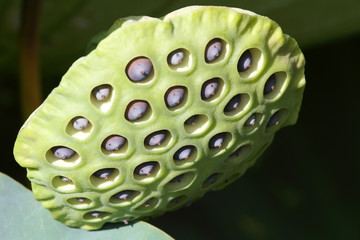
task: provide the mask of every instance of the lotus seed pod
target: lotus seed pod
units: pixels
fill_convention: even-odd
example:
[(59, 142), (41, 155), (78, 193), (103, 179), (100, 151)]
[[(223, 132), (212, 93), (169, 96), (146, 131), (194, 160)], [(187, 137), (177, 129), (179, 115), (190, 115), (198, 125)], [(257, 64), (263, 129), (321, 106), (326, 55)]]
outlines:
[[(222, 7), (192, 6), (178, 10), (159, 19), (147, 17), (130, 17), (116, 22), (92, 52), (76, 61), (44, 102), (29, 118), (19, 132), (14, 149), (15, 158), (20, 165), (27, 168), (35, 198), (50, 211), (55, 219), (69, 226), (92, 230), (100, 229), (106, 222), (119, 222), (125, 224), (164, 213), (187, 205), (199, 199), (208, 191), (221, 189), (245, 173), (272, 141), (276, 132), (286, 126), (296, 123), (305, 85), (304, 70), (305, 60), (295, 40), (283, 33), (279, 26), (270, 19), (245, 10)], [(85, 118), (75, 124), (79, 117)], [(221, 204), (226, 204), (227, 199), (223, 199)]]

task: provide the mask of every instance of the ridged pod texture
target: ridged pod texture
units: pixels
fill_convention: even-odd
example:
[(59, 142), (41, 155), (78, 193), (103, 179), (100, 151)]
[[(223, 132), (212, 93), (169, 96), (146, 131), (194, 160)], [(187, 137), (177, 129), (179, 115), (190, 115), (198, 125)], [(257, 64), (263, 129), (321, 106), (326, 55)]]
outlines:
[(242, 175), (268, 146), (279, 128), (296, 123), (305, 85), (304, 70), (304, 58), (295, 41), (283, 33), (278, 25), (269, 19), (244, 10), (221, 7), (194, 6), (175, 11), (160, 19), (145, 17), (131, 17), (117, 21), (104, 38), (91, 53), (75, 62), (64, 76), (60, 84), (28, 119), (20, 131), (15, 144), (14, 152), (17, 162), (27, 169), (35, 197), (46, 208), (50, 210), (54, 218), (69, 226), (92, 230), (99, 229), (107, 222), (128, 222), (160, 215), (164, 212), (174, 210), (200, 198), (208, 191), (221, 189)]

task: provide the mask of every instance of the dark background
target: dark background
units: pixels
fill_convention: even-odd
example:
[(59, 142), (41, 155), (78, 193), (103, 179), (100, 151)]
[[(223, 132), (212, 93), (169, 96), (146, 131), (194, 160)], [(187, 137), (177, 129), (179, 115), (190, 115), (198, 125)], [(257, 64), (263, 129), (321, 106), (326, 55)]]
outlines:
[[(223, 5), (245, 8), (276, 20), (288, 34), (297, 39), (306, 59), (306, 77), (307, 81), (301, 113), (297, 124), (279, 131), (270, 147), (254, 166), (241, 178), (223, 190), (209, 193), (202, 199), (191, 206), (165, 215), (151, 221), (151, 223), (178, 239), (360, 239), (360, 126), (360, 72), (360, 2), (355, 0), (335, 1), (302, 1), (298, 0), (264, 1), (229, 1), (222, 1)], [(83, 55), (88, 41), (97, 32), (107, 29), (117, 18), (132, 15), (147, 15), (159, 17), (180, 7), (195, 4), (188, 1), (139, 1), (125, 4), (120, 1), (49, 1), (42, 3), (40, 36), (41, 66), (43, 93), (45, 97), (59, 82), (61, 77), (75, 60)], [(28, 186), (25, 170), (18, 166), (12, 155), (12, 149), (18, 131), (24, 121), (21, 117), (19, 98), (18, 44), (21, 0), (14, 1), (1, 1), (0, 6), (0, 98), (1, 128), (0, 149), (1, 154), (0, 170)], [(218, 2), (203, 0), (194, 3), (213, 5)]]

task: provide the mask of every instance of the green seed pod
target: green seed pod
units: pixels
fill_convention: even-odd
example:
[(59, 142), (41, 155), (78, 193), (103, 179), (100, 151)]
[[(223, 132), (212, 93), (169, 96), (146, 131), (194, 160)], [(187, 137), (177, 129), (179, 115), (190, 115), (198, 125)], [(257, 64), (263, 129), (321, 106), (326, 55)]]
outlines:
[(45, 208), (49, 209), (55, 219), (69, 226), (92, 230), (99, 229), (107, 222), (120, 222), (127, 223), (150, 216), (157, 216), (164, 212), (185, 206), (203, 196), (205, 192), (222, 188), (243, 174), (269, 145), (278, 129), (296, 123), (305, 85), (304, 70), (305, 60), (295, 41), (283, 33), (278, 25), (269, 19), (244, 10), (222, 7), (193, 6), (178, 10), (160, 19), (145, 17), (131, 17), (117, 21), (91, 53), (75, 62), (64, 76), (60, 84), (28, 119), (20, 131), (14, 147), (15, 158), (20, 165), (27, 168), (35, 197)]

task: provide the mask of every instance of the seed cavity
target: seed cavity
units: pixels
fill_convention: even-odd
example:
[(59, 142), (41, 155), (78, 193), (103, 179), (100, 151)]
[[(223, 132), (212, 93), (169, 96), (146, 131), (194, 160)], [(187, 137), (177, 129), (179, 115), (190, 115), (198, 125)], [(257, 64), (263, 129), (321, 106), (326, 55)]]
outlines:
[(185, 131), (189, 134), (200, 134), (202, 133), (210, 126), (208, 117), (206, 115), (200, 114), (195, 114), (185, 120), (184, 125)]
[(152, 147), (158, 147), (163, 146), (163, 144), (167, 139), (170, 134), (167, 130), (161, 130), (150, 134), (145, 138), (144, 142), (145, 146)]
[(218, 179), (220, 175), (219, 173), (215, 173), (211, 174), (204, 182), (204, 185), (210, 185), (215, 183)]
[(266, 95), (267, 95), (273, 92), (274, 90), (275, 92), (276, 84), (276, 80), (277, 82), (276, 75), (274, 74), (272, 74), (269, 78), (265, 84), (263, 94)]
[(184, 173), (177, 176), (173, 178), (165, 185), (165, 189), (169, 191), (176, 191), (184, 188), (190, 185), (190, 184), (193, 180), (195, 178), (195, 174), (192, 172), (187, 172), (189, 173)]
[(141, 176), (149, 176), (153, 175), (158, 172), (159, 167), (159, 163), (154, 161), (150, 162), (146, 162), (141, 164), (135, 168), (134, 173), (135, 174)]
[(246, 144), (237, 148), (234, 152), (230, 154), (228, 158), (226, 159), (225, 160), (226, 163), (236, 164), (240, 162), (244, 162), (242, 161), (248, 156), (251, 151), (251, 146), (250, 144)]
[(110, 85), (106, 84), (95, 87), (92, 91), (92, 94), (96, 100), (100, 101), (104, 101), (110, 97), (112, 91), (112, 87)]
[(237, 67), (238, 72), (244, 72), (251, 68), (251, 67), (253, 63), (253, 58), (252, 54), (250, 50), (246, 50), (240, 57), (238, 62)]
[(77, 130), (81, 131), (87, 128), (89, 124), (89, 123), (88, 119), (87, 119), (83, 117), (77, 117), (73, 119), (73, 128)]
[(251, 115), (246, 121), (244, 125), (245, 126), (254, 126), (256, 125), (257, 115), (256, 113), (255, 113)]
[(227, 104), (224, 109), (225, 114), (226, 113), (231, 112), (236, 110), (240, 107), (241, 99), (241, 95), (239, 94), (235, 96), (227, 103)]
[(97, 178), (106, 180), (110, 178), (110, 177), (113, 173), (115, 169), (113, 168), (103, 168), (105, 169), (101, 169), (93, 173), (93, 177), (94, 176)]
[(106, 217), (111, 215), (110, 213), (101, 211), (92, 211), (87, 213), (86, 213), (83, 218), (86, 220), (100, 221)]
[(122, 206), (130, 204), (136, 197), (140, 195), (140, 192), (132, 190), (124, 190), (122, 191), (117, 193), (112, 196), (111, 197), (109, 201), (114, 204), (121, 204)]
[(135, 209), (138, 210), (150, 210), (152, 209), (158, 204), (159, 200), (157, 198), (153, 197), (145, 201), (142, 205)]
[(181, 206), (179, 205), (185, 202), (183, 201), (185, 201), (187, 197), (184, 195), (176, 197), (172, 199), (171, 199), (166, 207), (168, 209), (173, 208), (179, 206)]
[(212, 137), (209, 142), (209, 147), (210, 149), (214, 149), (223, 147), (224, 144), (226, 139), (226, 134), (224, 131), (223, 133), (219, 133)]
[(140, 100), (134, 100), (136, 101), (132, 101), (128, 106), (126, 112), (126, 119), (132, 121), (136, 121), (141, 119), (144, 118), (150, 107), (148, 103), (146, 101)]
[(169, 65), (171, 65), (175, 66), (181, 64), (184, 60), (185, 55), (183, 50), (182, 49), (178, 49), (170, 53), (168, 57), (168, 61)]
[(64, 182), (68, 182), (68, 183), (72, 182), (71, 179), (68, 178), (63, 176), (59, 176), (60, 180)]
[(180, 86), (176, 87), (173, 87), (168, 90), (165, 95), (165, 100), (167, 107), (172, 108), (177, 106), (181, 104), (183, 101), (186, 95), (187, 91), (185, 87), (181, 87)]
[(72, 158), (75, 154), (76, 152), (73, 150), (69, 148), (61, 146), (57, 147), (52, 148), (53, 153), (55, 157), (59, 159), (66, 160)]
[(73, 206), (71, 207), (82, 209), (87, 208), (91, 206), (92, 202), (90, 199), (83, 197), (78, 197), (74, 198), (71, 198), (66, 201), (71, 205)]
[(126, 138), (123, 137), (119, 135), (111, 135), (104, 140), (102, 144), (102, 147), (108, 151), (117, 151), (121, 149), (127, 141)]
[(200, 118), (200, 115), (194, 115), (190, 117), (183, 123), (186, 125), (190, 125), (195, 126)]
[(267, 128), (268, 127), (279, 125), (280, 121), (279, 122), (280, 116), (279, 111), (278, 111), (274, 113), (270, 118), (267, 124)]
[(210, 63), (214, 61), (219, 58), (222, 53), (223, 45), (221, 39), (217, 38), (215, 38), (208, 43), (205, 50), (205, 61), (208, 63)]
[(211, 100), (217, 93), (220, 89), (220, 81), (223, 81), (218, 78), (214, 78), (209, 80), (208, 80), (202, 85), (201, 96), (202, 100)]
[(152, 63), (148, 58), (144, 57), (139, 57), (130, 61), (126, 69), (126, 73), (128, 77), (131, 81), (137, 82), (145, 80), (149, 75), (153, 73), (153, 67)]
[(173, 157), (174, 159), (180, 161), (189, 159), (193, 153), (195, 149), (195, 147), (191, 145), (187, 145), (189, 146), (185, 146), (176, 151)]

